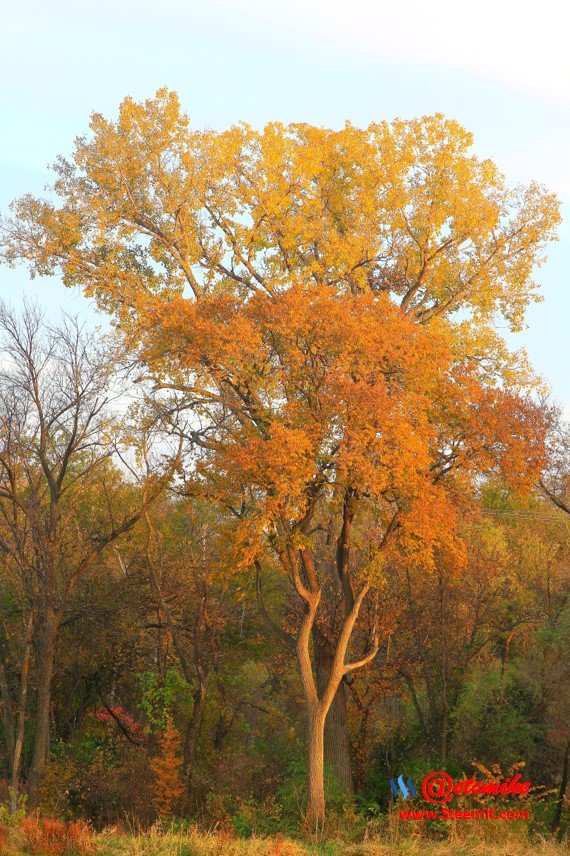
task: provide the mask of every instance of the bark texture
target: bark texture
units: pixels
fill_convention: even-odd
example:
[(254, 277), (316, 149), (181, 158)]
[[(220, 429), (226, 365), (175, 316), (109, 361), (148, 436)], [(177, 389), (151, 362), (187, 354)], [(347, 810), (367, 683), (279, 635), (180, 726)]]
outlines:
[[(353, 793), (352, 761), (351, 757), (348, 724), (348, 715), (345, 683), (341, 681), (332, 701), (324, 726), (324, 763), (327, 770), (331, 773), (340, 789), (349, 794)], [(332, 652), (325, 650), (323, 645), (315, 643), (315, 661), (318, 691), (321, 697), (330, 679), (333, 663)]]
[(38, 630), (36, 662), (38, 688), (36, 709), (34, 721), (35, 728), (32, 758), (28, 774), (28, 808), (32, 810), (38, 807), (39, 800), (39, 786), (45, 766), (49, 741), (49, 733), (52, 679), (55, 655), (55, 647), (58, 624), (57, 616), (54, 610), (48, 607), (41, 615)]

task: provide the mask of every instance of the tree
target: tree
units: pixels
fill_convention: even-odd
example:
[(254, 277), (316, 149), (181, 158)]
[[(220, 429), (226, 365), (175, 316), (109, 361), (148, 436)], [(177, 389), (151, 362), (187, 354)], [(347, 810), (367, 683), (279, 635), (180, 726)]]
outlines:
[[(72, 319), (67, 318), (57, 327), (46, 325), (37, 309), (27, 304), (20, 317), (0, 304), (0, 331), (4, 367), (0, 382), (0, 532), (1, 572), (23, 628), (20, 652), (19, 707), (15, 730), (9, 732), (13, 796), (16, 800), (20, 772), (29, 667), (33, 647), (36, 669), (36, 692), (33, 753), (27, 777), (29, 806), (35, 807), (49, 746), (49, 723), (52, 679), (57, 639), (65, 611), (79, 580), (95, 567), (104, 550), (133, 527), (164, 486), (164, 475), (148, 482), (145, 500), (140, 502), (111, 461), (114, 444), (111, 437), (117, 426), (110, 411), (110, 355)], [(4, 716), (12, 709), (5, 666), (3, 670)], [(3, 645), (9, 646), (8, 635), (3, 632)]]
[[(11, 262), (26, 260), (34, 273), (61, 273), (67, 285), (79, 284), (109, 312), (151, 380), (175, 431), (189, 442), (188, 482), (234, 512), (233, 553), (237, 565), (280, 566), (297, 593), (301, 609), (294, 642), (308, 713), (309, 819), (319, 825), (324, 817), (323, 738), (325, 720), (344, 677), (376, 656), (378, 629), (371, 623), (367, 647), (350, 658), (350, 642), (361, 608), (394, 555), (429, 572), (443, 553), (449, 562), (461, 561), (461, 546), (454, 532), (453, 479), (469, 482), (477, 475), (501, 468), (524, 481), (538, 476), (542, 458), (542, 419), (526, 396), (531, 378), (520, 356), (510, 355), (491, 324), (499, 314), (516, 330), (535, 291), (531, 273), (558, 222), (557, 201), (536, 185), (511, 191), (492, 163), (470, 156), (471, 136), (456, 123), (439, 116), (332, 131), (307, 125), (270, 124), (260, 133), (242, 124), (222, 133), (191, 131), (175, 95), (164, 90), (141, 105), (125, 99), (116, 123), (94, 114), (91, 138), (78, 140), (72, 161), (57, 161), (56, 203), (23, 197), (4, 229), (4, 256)], [(326, 676), (317, 684), (311, 659), (313, 633), (323, 631), (321, 602), (328, 591), (340, 607), (329, 629)]]
[(171, 716), (169, 716), (160, 739), (160, 754), (152, 761), (152, 769), (155, 776), (155, 804), (160, 817), (172, 816), (179, 804), (184, 793), (184, 785), (182, 775), (181, 743), (179, 735), (175, 727)]
[[(562, 421), (560, 413), (556, 419), (550, 431), (548, 444), (549, 450), (548, 465), (539, 482), (541, 490), (551, 503), (565, 514), (570, 515), (570, 426)], [(562, 728), (566, 741), (561, 779), (556, 808), (552, 823), (552, 831), (556, 832), (560, 826), (563, 806), (568, 784), (570, 745), (567, 728)]]
[(214, 509), (209, 509), (199, 503), (166, 503), (152, 515), (145, 515), (148, 534), (145, 552), (145, 561), (157, 600), (158, 614), (164, 618), (180, 670), (192, 696), (191, 708), (188, 714), (184, 736), (183, 755), (183, 770), (189, 786), (191, 785), (199, 734), (204, 716), (211, 673), (215, 668), (219, 657), (219, 635), (235, 605), (231, 603), (224, 604), (223, 593), (215, 587), (216, 576), (220, 576), (219, 547), (216, 542), (216, 527), (219, 522)]
[(560, 413), (556, 412), (552, 422), (548, 437), (548, 465), (540, 480), (539, 485), (542, 492), (557, 508), (570, 515), (570, 425), (563, 421)]

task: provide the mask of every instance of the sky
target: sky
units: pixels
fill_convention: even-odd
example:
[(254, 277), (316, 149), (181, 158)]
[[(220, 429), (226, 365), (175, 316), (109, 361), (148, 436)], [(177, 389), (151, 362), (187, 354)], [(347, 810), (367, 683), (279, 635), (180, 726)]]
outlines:
[[(92, 110), (112, 117), (126, 94), (142, 100), (164, 85), (177, 91), (194, 126), (220, 129), (242, 119), (257, 127), (271, 120), (300, 121), (340, 128), (347, 119), (360, 126), (382, 119), (406, 118), (440, 112), (458, 120), (474, 134), (476, 154), (493, 159), (513, 184), (538, 180), (561, 197), (564, 218), (558, 243), (550, 247), (548, 262), (536, 274), (544, 300), (529, 309), (526, 330), (508, 338), (513, 347), (525, 347), (535, 368), (549, 383), (554, 397), (570, 419), (570, 65), (566, 5), (560, 0), (525, 3), (521, 0), (480, 0), (476, 3), (460, 3), (455, 0), (403, 0), (389, 4), (380, 0), (286, 0), (135, 0), (101, 0), (95, 5), (56, 0), (52, 3), (23, 1), (3, 10), (0, 41), (0, 210), (5, 214), (10, 200), (29, 191), (39, 195), (50, 178), (48, 166), (60, 154), (70, 153), (74, 138), (86, 131)], [(51, 318), (63, 309), (97, 323), (89, 301), (52, 278), (30, 281), (25, 269), (1, 269), (0, 296), (16, 305), (27, 295), (38, 300)]]

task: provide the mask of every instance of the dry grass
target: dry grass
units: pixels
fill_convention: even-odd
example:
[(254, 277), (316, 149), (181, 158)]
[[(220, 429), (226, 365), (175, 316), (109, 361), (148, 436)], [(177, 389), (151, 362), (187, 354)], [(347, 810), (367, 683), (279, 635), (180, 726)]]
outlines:
[(80, 820), (67, 822), (49, 818), (39, 818), (34, 815), (30, 815), (21, 822), (17, 831), (17, 836), (24, 851), (35, 856), (62, 856), (62, 854), (74, 853), (80, 856), (87, 856), (95, 852), (95, 841), (90, 827), (84, 822)]
[(0, 855), (5, 856), (19, 856), (19, 854), (30, 854), (30, 856), (64, 856), (64, 854), (74, 854), (74, 856), (90, 856), (95, 853), (97, 847), (95, 837), (89, 825), (81, 820), (67, 822), (49, 818), (42, 818), (35, 815), (29, 815), (11, 827), (5, 824), (0, 824)]
[(109, 830), (96, 836), (83, 821), (65, 822), (33, 815), (19, 819), (12, 827), (0, 823), (0, 856), (561, 856), (568, 853), (568, 846), (548, 841), (529, 843), (526, 839), (526, 831), (502, 829), (511, 839), (502, 841), (484, 840), (484, 830), (475, 835), (456, 829), (450, 830), (451, 838), (444, 842), (429, 841), (421, 837), (419, 829), (415, 836), (404, 838), (400, 829), (388, 828), (367, 828), (369, 839), (361, 843), (343, 843), (340, 839), (324, 842), (295, 841), (282, 836), (239, 838), (230, 830), (219, 829), (214, 832), (203, 832), (197, 827), (190, 827), (182, 832), (167, 831), (158, 825), (145, 832)]
[(401, 856), (561, 856), (569, 851), (566, 846), (549, 842), (528, 844), (515, 842), (499, 844), (485, 843), (479, 839), (440, 843), (417, 840), (404, 841), (397, 844), (384, 844), (372, 841), (359, 844), (330, 843), (326, 844), (307, 844), (279, 837), (239, 839), (228, 833), (202, 833), (197, 830), (181, 834), (163, 834), (152, 829), (149, 833), (129, 836), (123, 835), (98, 835), (99, 853), (103, 856), (318, 856)]
[(566, 847), (548, 842), (531, 844), (525, 843), (491, 844), (479, 841), (470, 842), (466, 841), (460, 843), (456, 842), (434, 843), (419, 840), (415, 842), (404, 842), (398, 845), (384, 845), (373, 843), (349, 846), (338, 851), (347, 856), (561, 856), (569, 851)]

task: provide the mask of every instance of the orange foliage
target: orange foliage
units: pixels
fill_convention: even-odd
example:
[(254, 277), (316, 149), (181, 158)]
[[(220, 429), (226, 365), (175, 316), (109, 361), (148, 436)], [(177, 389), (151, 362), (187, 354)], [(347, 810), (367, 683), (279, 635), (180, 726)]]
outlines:
[(44, 856), (51, 854), (58, 856), (65, 853), (90, 854), (94, 852), (94, 843), (92, 831), (88, 824), (82, 820), (66, 822), (48, 818), (43, 818), (36, 815), (30, 815), (21, 822), (19, 829), (24, 851), (33, 854), (40, 854)]
[(247, 503), (236, 534), (236, 562), (247, 565), (284, 520), (301, 521), (316, 493), (341, 503), (346, 488), (377, 504), (386, 522), (398, 508), (400, 546), (430, 567), (436, 541), (453, 551), (453, 514), (443, 486), (447, 472), (484, 473), (498, 469), (525, 483), (534, 480), (541, 466), (543, 423), (527, 397), (534, 382), (522, 355), (510, 354), (492, 325), (501, 314), (514, 330), (521, 326), (526, 305), (536, 297), (532, 273), (559, 220), (557, 199), (536, 185), (512, 191), (490, 160), (480, 161), (470, 153), (472, 138), (459, 124), (440, 115), (333, 130), (302, 124), (270, 124), (260, 132), (242, 124), (223, 132), (192, 130), (174, 93), (163, 90), (140, 105), (126, 98), (115, 123), (94, 114), (91, 138), (79, 138), (72, 161), (58, 161), (56, 189), (61, 205), (25, 197), (15, 205), (15, 218), (4, 230), (4, 254), (9, 261), (25, 258), (37, 273), (60, 271), (68, 284), (79, 283), (110, 312), (140, 358), (150, 366), (158, 385), (183, 392), (197, 421), (206, 427), (197, 475), (208, 483), (207, 492), (219, 500)]
[(166, 724), (160, 738), (160, 754), (152, 761), (152, 770), (155, 777), (155, 792), (154, 803), (160, 817), (168, 817), (174, 815), (179, 807), (184, 791), (184, 785), (182, 777), (182, 769), (180, 736), (174, 725), (172, 718), (168, 717)]
[(0, 823), (0, 854), (3, 854), (9, 852), (9, 847), (8, 843), (9, 837), (9, 828), (5, 823)]

